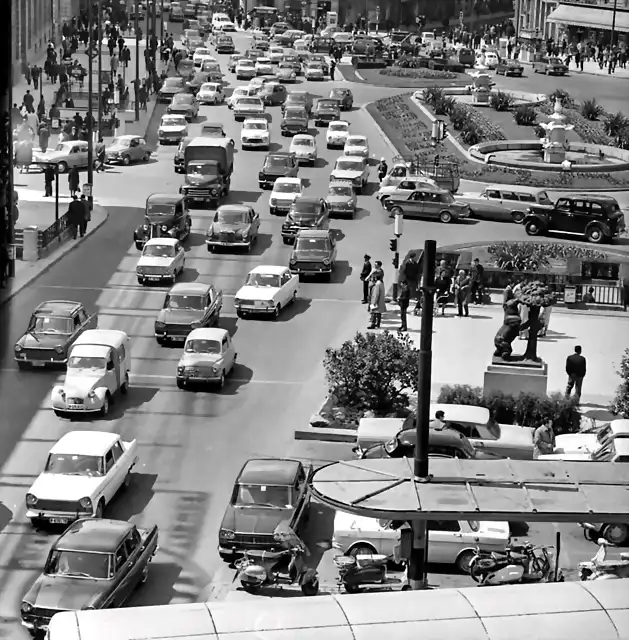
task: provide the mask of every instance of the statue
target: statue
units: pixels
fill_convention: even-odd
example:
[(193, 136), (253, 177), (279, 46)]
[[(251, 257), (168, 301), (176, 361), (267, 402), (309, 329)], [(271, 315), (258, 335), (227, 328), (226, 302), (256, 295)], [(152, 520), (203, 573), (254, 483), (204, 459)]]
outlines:
[(513, 351), (512, 344), (522, 329), (522, 323), (519, 308), (519, 302), (515, 298), (505, 303), (504, 308), (505, 313), (502, 327), (498, 331), (495, 337), (494, 342), (496, 349), (493, 355), (508, 361)]

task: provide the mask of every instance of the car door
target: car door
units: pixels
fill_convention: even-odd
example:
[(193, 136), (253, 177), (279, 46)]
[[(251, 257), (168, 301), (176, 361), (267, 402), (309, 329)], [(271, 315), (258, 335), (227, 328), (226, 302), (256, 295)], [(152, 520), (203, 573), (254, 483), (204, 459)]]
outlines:
[(135, 525), (127, 535), (124, 542), (127, 555), (127, 562), (128, 578), (130, 582), (132, 591), (137, 586), (142, 577), (144, 566), (142, 559), (142, 538)]
[(428, 559), (430, 563), (441, 564), (453, 564), (458, 554), (463, 547), (463, 538), (460, 525), (458, 521), (438, 521), (428, 520), (429, 537), (428, 552)]
[(551, 230), (564, 231), (562, 232), (569, 231), (573, 228), (575, 215), (574, 212), (575, 205), (578, 207), (582, 207), (582, 201), (574, 200), (567, 198), (560, 198), (557, 202), (554, 209), (551, 214)]
[(422, 217), (424, 214), (424, 204), (425, 194), (421, 191), (414, 191), (409, 194), (403, 208), (404, 215), (411, 217)]
[(225, 367), (226, 374), (230, 372), (234, 364), (235, 358), (234, 348), (229, 335), (225, 335), (222, 340), (222, 351)]
[(280, 276), (280, 292), (279, 294), (282, 307), (286, 306), (290, 301), (292, 297), (293, 290), (292, 285), (292, 278), (290, 272), (286, 269)]
[(416, 182), (407, 180), (402, 180), (399, 185), (396, 191), (400, 192), (399, 195), (405, 195), (408, 197), (413, 192), (419, 188)]
[(112, 480), (114, 495), (120, 489), (124, 482), (128, 471), (128, 459), (130, 454), (123, 448), (121, 442), (116, 440), (111, 449), (113, 455), (114, 461)]
[(88, 161), (88, 147), (87, 143), (80, 143), (76, 148), (77, 166), (83, 167), (87, 167)]
[(473, 211), (479, 217), (497, 220), (504, 219), (506, 209), (503, 204), (503, 192), (496, 189), (486, 189), (476, 201), (471, 206)]
[(114, 607), (119, 607), (124, 604), (131, 594), (135, 586), (131, 580), (131, 570), (133, 566), (133, 559), (129, 557), (124, 539), (114, 553), (114, 568), (116, 584), (112, 603)]
[(176, 254), (175, 259), (175, 265), (176, 269), (184, 268), (183, 267), (185, 259), (185, 252), (183, 246), (178, 242), (175, 247)]

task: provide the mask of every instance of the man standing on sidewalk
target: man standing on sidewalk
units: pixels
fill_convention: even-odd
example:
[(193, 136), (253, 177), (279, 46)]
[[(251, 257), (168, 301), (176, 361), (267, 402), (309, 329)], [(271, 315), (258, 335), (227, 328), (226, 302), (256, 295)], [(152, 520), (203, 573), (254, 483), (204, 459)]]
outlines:
[(72, 238), (77, 239), (77, 233), (80, 227), (82, 228), (84, 217), (84, 206), (78, 199), (76, 193), (74, 193), (67, 212), (68, 218), (68, 225), (70, 229)]
[(573, 387), (575, 390), (575, 396), (579, 402), (580, 400), (583, 380), (586, 374), (586, 358), (582, 354), (582, 346), (575, 346), (574, 353), (566, 358), (566, 373), (568, 376), (568, 380), (566, 390), (566, 398), (570, 397)]
[(372, 271), (371, 258), (369, 255), (365, 254), (364, 259), (364, 263), (360, 274), (360, 278), (362, 282), (363, 292), (362, 304), (368, 304), (369, 288), (369, 277)]

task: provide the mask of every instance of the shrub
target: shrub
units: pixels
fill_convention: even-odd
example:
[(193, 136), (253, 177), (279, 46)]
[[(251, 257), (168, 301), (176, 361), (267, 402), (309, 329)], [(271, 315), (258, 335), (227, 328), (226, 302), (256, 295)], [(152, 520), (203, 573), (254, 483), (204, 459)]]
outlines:
[(498, 91), (491, 94), (489, 102), (491, 107), (497, 111), (507, 111), (512, 108), (515, 101), (514, 97), (510, 94), (502, 91)]
[(535, 110), (529, 105), (522, 105), (517, 107), (513, 114), (516, 124), (522, 126), (532, 126), (536, 124), (537, 118), (537, 114)]
[(604, 112), (603, 107), (599, 104), (597, 102), (595, 98), (587, 100), (585, 100), (581, 105), (580, 111), (582, 116), (588, 120), (593, 121), (597, 120)]
[[(479, 137), (479, 141), (505, 140), (506, 136), (500, 127), (483, 115), (480, 110), (470, 105), (462, 103), (456, 103), (451, 111), (450, 116), (452, 121), (452, 113), (456, 112), (455, 120), (453, 123), (454, 128), (461, 130), (465, 129), (469, 123), (474, 125)], [(458, 128), (456, 122), (460, 125)]]
[(444, 98), (444, 94), (442, 89), (438, 87), (429, 87), (422, 90), (421, 100), (431, 107), (434, 107), (434, 104), (439, 100)]
[[(430, 60), (428, 64), (428, 68), (432, 70), (445, 70), (446, 62), (445, 60), (438, 58), (434, 58)], [(453, 77), (456, 77), (456, 75), (452, 73)]]
[(462, 130), (468, 125), (470, 120), (468, 114), (460, 103), (456, 103), (451, 110), (449, 115), (452, 125), (455, 130)]
[(542, 138), (546, 137), (546, 131), (541, 125), (537, 124), (538, 125), (534, 125), (534, 129), (535, 135), (538, 138)]
[(619, 137), (629, 126), (629, 119), (621, 112), (616, 112), (618, 113), (607, 116), (604, 121), (604, 129), (607, 135), (614, 137)]
[(382, 69), (379, 74), (403, 78), (438, 80), (448, 80), (455, 79), (457, 75), (449, 71), (418, 68), (404, 68), (396, 66)]
[(418, 376), (418, 359), (419, 353), (407, 335), (400, 337), (386, 331), (380, 334), (371, 333), (367, 334), (357, 333), (352, 341), (347, 341), (339, 348), (327, 348), (324, 359), (324, 366), (329, 393), (337, 398), (341, 406), (362, 411), (370, 410), (378, 414), (385, 414), (408, 407), (409, 401), (408, 392), (417, 392)]
[(569, 93), (561, 89), (557, 89), (552, 93), (548, 96), (549, 102), (553, 107), (558, 98), (560, 103), (564, 108), (572, 108), (575, 104), (574, 100)]
[(629, 348), (626, 348), (621, 361), (618, 373), (621, 379), (621, 383), (617, 388), (615, 397), (610, 408), (613, 413), (624, 418), (629, 418)]
[(432, 105), (433, 110), (436, 115), (448, 115), (451, 111), (455, 104), (455, 100), (451, 97), (443, 96)]
[(463, 130), (461, 136), (462, 141), (469, 146), (476, 145), (482, 141), (482, 137), (481, 133), (478, 128), (474, 123), (470, 122)]
[(560, 260), (566, 262), (571, 258), (577, 258), (589, 261), (605, 261), (609, 259), (608, 254), (597, 250), (575, 245), (570, 245), (551, 242), (537, 242), (531, 241), (515, 242), (503, 241), (491, 244), (487, 248), (487, 252), (492, 259), (495, 266), (504, 271), (536, 272), (548, 270), (551, 266), (551, 260)]

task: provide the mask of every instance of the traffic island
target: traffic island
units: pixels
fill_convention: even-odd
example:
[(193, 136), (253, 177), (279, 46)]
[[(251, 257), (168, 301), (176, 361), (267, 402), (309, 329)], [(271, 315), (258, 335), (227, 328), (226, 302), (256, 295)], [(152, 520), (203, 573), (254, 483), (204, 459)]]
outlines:
[(354, 66), (341, 64), (337, 68), (346, 81), (391, 88), (412, 89), (419, 89), (431, 87), (464, 87), (470, 83), (470, 78), (466, 74), (446, 71), (438, 71), (427, 69), (404, 69), (393, 66), (384, 69), (372, 68), (355, 68)]

